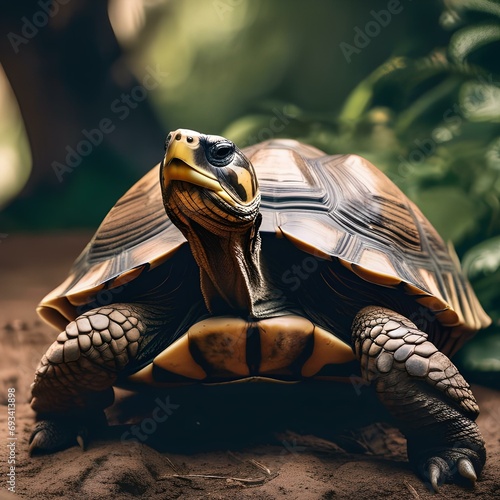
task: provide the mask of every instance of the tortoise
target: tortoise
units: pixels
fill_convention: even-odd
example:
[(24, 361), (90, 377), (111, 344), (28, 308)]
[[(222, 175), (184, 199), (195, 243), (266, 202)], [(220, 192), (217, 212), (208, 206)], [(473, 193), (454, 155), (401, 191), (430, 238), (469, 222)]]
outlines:
[(50, 453), (79, 443), (85, 449), (92, 426), (103, 419), (103, 409), (113, 403), (113, 386), (165, 386), (188, 383), (223, 383), (245, 380), (301, 381), (310, 379), (345, 380), (353, 363), (359, 366), (363, 381), (373, 384), (380, 399), (407, 437), (409, 459), (418, 473), (436, 489), (443, 482), (475, 481), (485, 463), (484, 443), (475, 421), (479, 410), (469, 386), (449, 358), (462, 344), (491, 322), (460, 269), (459, 260), (420, 211), (382, 172), (364, 158), (352, 154), (328, 156), (317, 148), (289, 139), (272, 139), (241, 150), (227, 138), (180, 129), (167, 135), (164, 159), (132, 187), (111, 210), (72, 267), (67, 280), (43, 299), (37, 309), (42, 318), (62, 331), (40, 361), (32, 388), (31, 406), (37, 414), (37, 423), (30, 439), (30, 453)]

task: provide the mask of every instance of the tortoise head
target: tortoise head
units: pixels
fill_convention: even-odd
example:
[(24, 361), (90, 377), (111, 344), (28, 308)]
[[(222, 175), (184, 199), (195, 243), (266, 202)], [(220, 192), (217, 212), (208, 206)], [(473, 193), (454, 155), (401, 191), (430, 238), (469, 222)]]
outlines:
[(260, 240), (258, 229), (262, 217), (259, 212), (260, 194), (254, 169), (247, 157), (230, 141), (220, 136), (205, 135), (190, 130), (180, 129), (168, 134), (166, 142), (166, 153), (161, 166), (160, 179), (164, 204), (167, 214), (188, 240), (193, 255), (200, 269), (200, 284), (207, 308), (212, 312), (232, 310), (244, 311), (246, 315), (253, 310), (253, 305), (261, 295), (261, 277), (259, 260)]
[(185, 129), (179, 129), (168, 134), (166, 141), (166, 153), (161, 166), (161, 182), (164, 202), (167, 213), (177, 224), (185, 221), (186, 217), (207, 228), (214, 228), (221, 225), (233, 230), (253, 224), (258, 216), (260, 197), (256, 175), (253, 166), (243, 153), (229, 140), (220, 136), (208, 135)]

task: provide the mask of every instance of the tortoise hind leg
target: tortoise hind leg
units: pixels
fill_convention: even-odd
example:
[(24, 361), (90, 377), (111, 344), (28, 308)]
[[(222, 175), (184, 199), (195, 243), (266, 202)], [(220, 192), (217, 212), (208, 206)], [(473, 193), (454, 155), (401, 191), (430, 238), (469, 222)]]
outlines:
[(360, 311), (354, 320), (352, 328), (355, 351), (360, 362), (363, 377), (369, 382), (373, 381), (380, 400), (397, 419), (408, 440), (408, 458), (421, 476), (437, 491), (439, 485), (444, 482), (460, 482), (466, 478), (474, 483), (483, 468), (486, 457), (483, 439), (475, 422), (479, 409), (469, 386), (449, 359), (427, 340), (427, 334), (421, 331), (408, 319), (388, 309), (380, 307), (367, 307)]
[(107, 307), (96, 308), (85, 313), (69, 324), (49, 348), (38, 366), (32, 386), (32, 396), (31, 405), (37, 414), (37, 424), (30, 438), (30, 453), (48, 453), (69, 447), (78, 443), (84, 448), (92, 430), (106, 422), (103, 410), (113, 402), (114, 396), (112, 386), (121, 370), (135, 357), (146, 330), (144, 318), (146, 312), (144, 307), (131, 304), (114, 304)]

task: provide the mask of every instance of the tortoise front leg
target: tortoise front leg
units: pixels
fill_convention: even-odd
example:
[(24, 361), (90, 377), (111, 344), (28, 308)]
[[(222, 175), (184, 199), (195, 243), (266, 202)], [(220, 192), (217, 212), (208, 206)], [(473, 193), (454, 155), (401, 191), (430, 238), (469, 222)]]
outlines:
[(369, 382), (373, 381), (380, 400), (397, 419), (408, 440), (408, 456), (410, 461), (424, 479), (429, 481), (435, 491), (442, 482), (457, 482), (465, 477), (474, 483), (483, 468), (486, 458), (484, 442), (474, 421), (480, 411), (469, 386), (449, 359), (427, 340), (427, 334), (421, 331), (408, 319), (388, 309), (380, 307), (366, 307), (355, 317), (352, 328), (354, 346), (356, 354), (361, 363), (362, 376)]
[(146, 330), (144, 320), (144, 307), (128, 304), (114, 304), (108, 307), (97, 308), (85, 313), (69, 324), (49, 348), (38, 366), (32, 386), (32, 396), (31, 405), (37, 414), (37, 424), (30, 438), (30, 454), (56, 451), (77, 444), (85, 448), (89, 433), (93, 428), (106, 422), (103, 410), (113, 402), (114, 396), (112, 387), (120, 371), (135, 357)]

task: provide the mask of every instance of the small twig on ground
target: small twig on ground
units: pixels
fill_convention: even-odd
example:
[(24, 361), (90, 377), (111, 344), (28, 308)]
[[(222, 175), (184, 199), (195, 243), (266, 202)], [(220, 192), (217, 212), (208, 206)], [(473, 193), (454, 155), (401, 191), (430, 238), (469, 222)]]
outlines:
[(178, 474), (180, 472), (177, 466), (167, 457), (165, 457), (165, 460), (167, 463), (171, 468), (174, 472)]
[(262, 471), (268, 476), (272, 476), (272, 474), (269, 468), (257, 461), (253, 459), (252, 459), (248, 462), (255, 466)]
[[(188, 474), (184, 475), (176, 474), (172, 474), (174, 475), (163, 476), (158, 479), (162, 480), (174, 477), (177, 478), (190, 480), (193, 478), (216, 479), (230, 481), (242, 482), (242, 483), (254, 485), (260, 485), (266, 482), (271, 479), (271, 477), (253, 478), (239, 478), (228, 476), (209, 475), (201, 474)], [(273, 477), (278, 476), (277, 472)]]
[(415, 489), (409, 482), (405, 480), (404, 483), (407, 488), (412, 496), (416, 500), (420, 500), (420, 497), (418, 493)]
[[(227, 453), (238, 462), (243, 463), (249, 463), (258, 469), (261, 473), (265, 474), (265, 477), (259, 478), (240, 478), (229, 476), (224, 476), (209, 474), (178, 474), (166, 475), (159, 477), (159, 480), (163, 480), (174, 477), (182, 479), (190, 480), (194, 478), (212, 479), (216, 479), (230, 481), (234, 481), (246, 484), (247, 485), (261, 485), (279, 475), (277, 471), (274, 475), (265, 465), (253, 459), (248, 460), (244, 460), (240, 458), (233, 453), (229, 451)], [(167, 460), (174, 471), (178, 472), (178, 471), (174, 464), (168, 459)]]
[(241, 463), (249, 463), (265, 473), (266, 475), (271, 476), (272, 474), (269, 468), (266, 467), (266, 466), (259, 462), (253, 459), (243, 459), (239, 457), (234, 453), (228, 449), (227, 453), (230, 457), (237, 461)]

